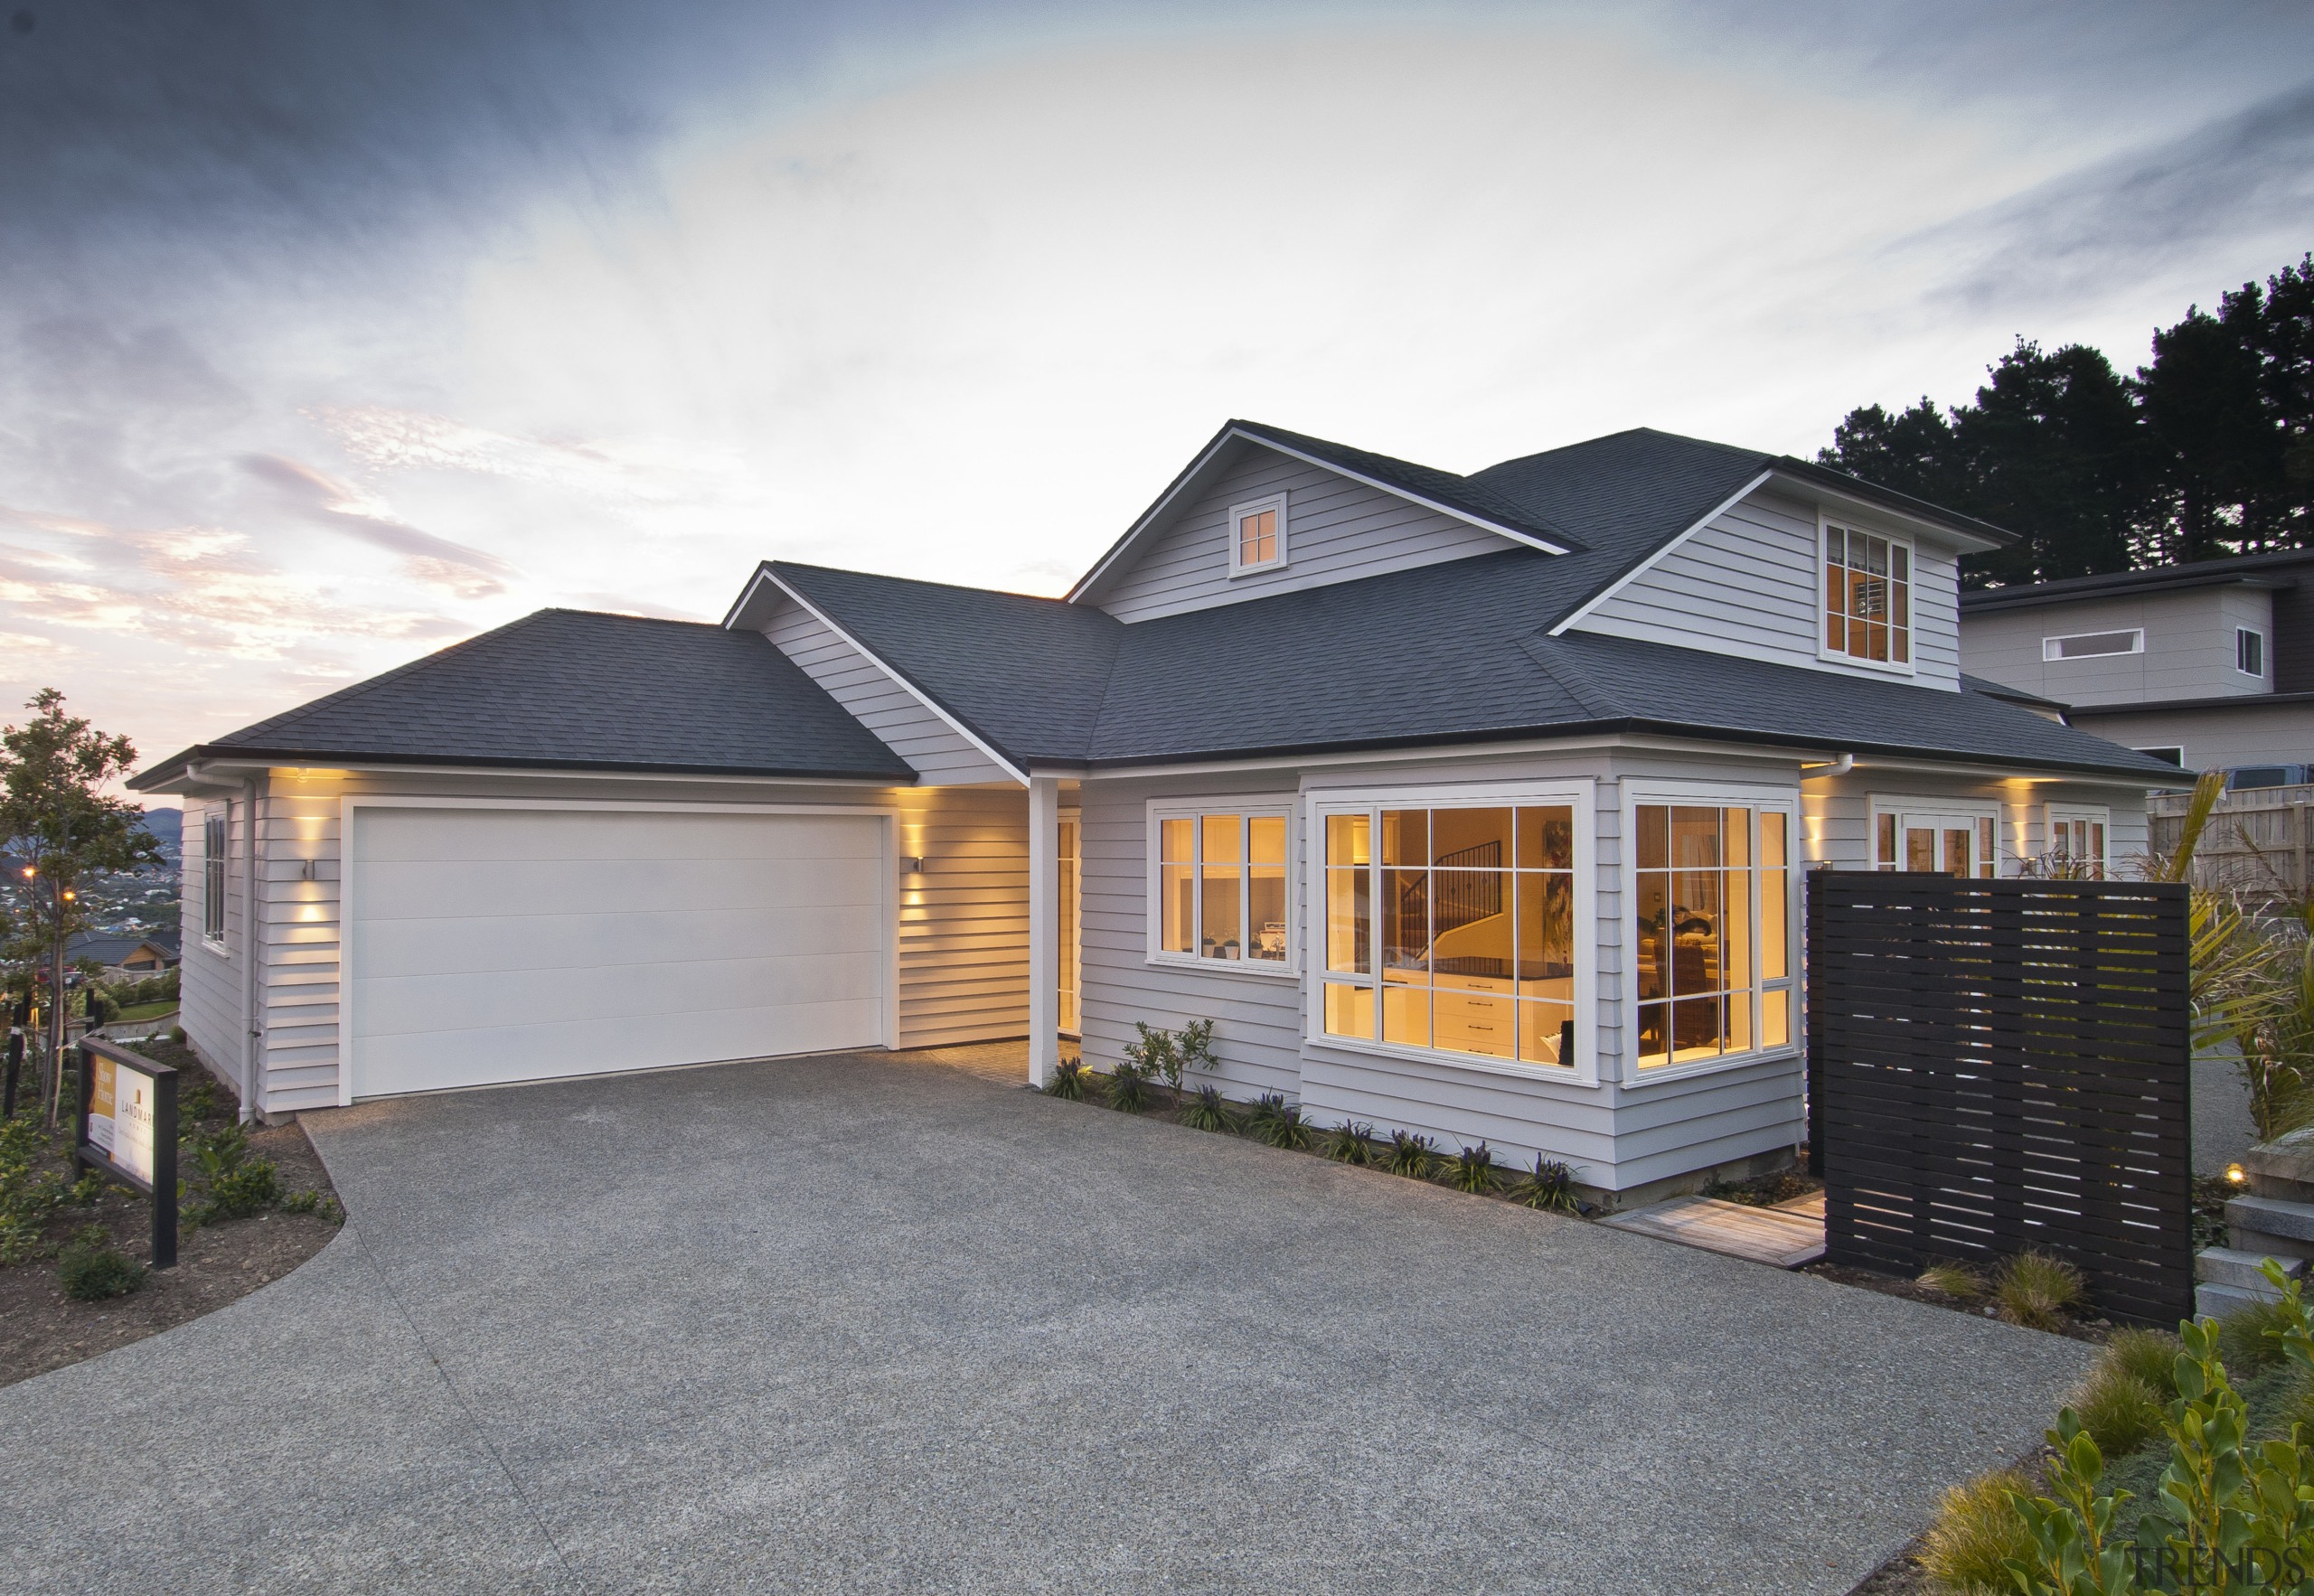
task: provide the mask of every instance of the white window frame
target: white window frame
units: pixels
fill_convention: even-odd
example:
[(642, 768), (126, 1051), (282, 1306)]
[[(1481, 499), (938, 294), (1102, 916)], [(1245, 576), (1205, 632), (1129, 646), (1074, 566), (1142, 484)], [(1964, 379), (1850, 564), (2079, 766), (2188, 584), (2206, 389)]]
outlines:
[(1877, 848), (1879, 823), (1884, 813), (1896, 815), (1900, 830), (1904, 814), (1924, 814), (1977, 821), (1989, 818), (1993, 822), (1993, 863), (1995, 878), (2015, 875), (2020, 855), (2003, 805), (1999, 799), (1978, 799), (1876, 793), (1869, 795), (1865, 869), (1881, 869)]
[[(2116, 626), (2099, 630), (2074, 634), (2046, 635), (2042, 639), (2043, 662), (2047, 663), (2119, 658), (2143, 653), (2145, 650), (2145, 633), (2142, 627)], [(2127, 635), (2131, 638), (2131, 647), (2091, 654), (2065, 655), (2060, 652), (2063, 643), (2084, 638)]]
[[(222, 816), (203, 812), (202, 941), (212, 951), (229, 954), (228, 890), (230, 862), (230, 813), (229, 806)], [(214, 846), (221, 837), (224, 847)], [(216, 931), (209, 929), (213, 922)]]
[[(1224, 528), (1231, 577), (1265, 573), (1284, 568), (1288, 563), (1288, 495), (1283, 492), (1230, 505)], [(1275, 512), (1276, 518), (1276, 552), (1271, 559), (1251, 564), (1241, 562), (1239, 529), (1242, 518), (1266, 510)]]
[[(1324, 1029), (1324, 957), (1311, 960), (1304, 994), (1304, 1038), (1308, 1045), (1331, 1050), (1397, 1059), (1410, 1063), (1594, 1088), (1600, 1083), (1597, 1049), (1598, 940), (1595, 780), (1586, 777), (1538, 782), (1471, 783), (1322, 790), (1311, 793), (1302, 835), (1310, 840), (1311, 866), (1304, 871), (1303, 925), (1325, 926), (1325, 820), (1328, 815), (1369, 813), (1386, 808), (1498, 807), (1568, 805), (1574, 810), (1573, 889), (1575, 1060), (1572, 1066), (1535, 1064), (1331, 1034)], [(1378, 965), (1370, 979), (1378, 987), (1378, 927), (1375, 929)], [(1378, 835), (1373, 850), (1378, 864)]]
[[(1620, 1083), (1625, 1089), (1639, 1089), (1801, 1055), (1805, 1046), (1805, 941), (1801, 922), (1805, 874), (1811, 863), (1805, 850), (1799, 792), (1794, 788), (1766, 784), (1684, 780), (1626, 778), (1622, 784), (1622, 836), (1627, 840), (1618, 887), (1623, 896), (1621, 935), (1628, 967), (1624, 973)], [(1725, 807), (1735, 806), (1783, 813), (1786, 820), (1786, 915), (1789, 976), (1776, 984), (1788, 986), (1792, 995), (1788, 1041), (1773, 1047), (1756, 1047), (1745, 1052), (1641, 1069), (1639, 1060), (1637, 822), (1636, 811), (1641, 803)], [(1755, 1027), (1765, 981), (1759, 973), (1755, 934), (1754, 981)], [(1763, 874), (1755, 863), (1749, 874), (1754, 885), (1752, 923), (1755, 932), (1760, 924), (1757, 886)]]
[(2098, 861), (2101, 871), (2109, 878), (2112, 872), (2112, 832), (2111, 807), (2096, 804), (2050, 802), (2043, 806), (2043, 855), (2054, 854), (2055, 848), (2055, 830), (2058, 823), (2077, 821), (2087, 821), (2102, 827), (2103, 855)]
[[(1256, 797), (1205, 797), (1151, 800), (1145, 804), (1146, 895), (1146, 960), (1150, 964), (1205, 972), (1296, 980), (1301, 972), (1301, 839), (1293, 798), (1273, 793)], [(1286, 919), (1286, 957), (1281, 962), (1249, 959), (1226, 960), (1209, 958), (1198, 953), (1168, 951), (1162, 945), (1162, 822), (1167, 820), (1190, 820), (1202, 847), (1202, 818), (1218, 813), (1240, 816), (1241, 838), (1249, 840), (1250, 830), (1245, 823), (1252, 818), (1282, 818), (1285, 823), (1284, 897)], [(1250, 860), (1240, 860), (1240, 920), (1250, 935)]]
[[(1813, 572), (1816, 651), (1820, 661), (1888, 674), (1910, 677), (1915, 675), (1920, 637), (1918, 595), (1921, 587), (1918, 549), (1914, 538), (1819, 511), (1816, 561)], [(1832, 649), (1824, 639), (1830, 612), (1825, 591), (1830, 533), (1837, 529), (1844, 534), (1859, 533), (1905, 549), (1908, 575), (1907, 583), (1906, 661), (1875, 661)]]
[[(2238, 625), (2235, 629), (2236, 636), (2236, 672), (2261, 681), (2266, 681), (2268, 652), (2266, 634), (2258, 628)], [(2255, 672), (2242, 669), (2241, 661), (2245, 639), (2255, 639), (2259, 668)]]

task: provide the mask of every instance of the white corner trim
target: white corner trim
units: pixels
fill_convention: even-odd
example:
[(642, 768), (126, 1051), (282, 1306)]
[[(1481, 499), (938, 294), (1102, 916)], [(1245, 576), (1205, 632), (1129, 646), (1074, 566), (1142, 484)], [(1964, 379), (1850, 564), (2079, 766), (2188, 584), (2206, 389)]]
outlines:
[(1735, 506), (1767, 483), (1775, 474), (1771, 470), (1764, 470), (1634, 568), (1582, 605), (1574, 613), (1552, 627), (1548, 634), (1554, 637), (1562, 635)]
[(1066, 602), (1078, 603), (1092, 594), (1110, 570), (1136, 548), (1143, 535), (1162, 519), (1174, 502), (1199, 482), (1216, 455), (1229, 444), (1241, 439), (1472, 526), (1553, 554), (1567, 554), (1567, 547), (1459, 508), (1441, 503), (1424, 495), (1233, 426), (1213, 441), (1084, 577), (1066, 594)]
[(776, 574), (767, 569), (761, 574), (788, 597), (864, 658), (1024, 788), (1029, 784), (1029, 775), (918, 687), (785, 583), (779, 580)]

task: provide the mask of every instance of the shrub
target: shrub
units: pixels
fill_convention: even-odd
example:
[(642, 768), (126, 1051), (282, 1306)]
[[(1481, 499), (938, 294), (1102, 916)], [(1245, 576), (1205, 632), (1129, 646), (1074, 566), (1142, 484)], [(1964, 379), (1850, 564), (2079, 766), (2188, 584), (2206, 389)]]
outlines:
[(219, 1089), (217, 1084), (205, 1074), (183, 1075), (180, 1080), (179, 1117), (181, 1128), (205, 1121), (228, 1117), (231, 1107), (230, 1101)]
[(1965, 1482), (1946, 1491), (1916, 1556), (1923, 1566), (1944, 1589), (1961, 1592), (2000, 1591), (2014, 1589), (2005, 1566), (2009, 1560), (2027, 1557), (2034, 1547), (2026, 1526), (2011, 1507), (2011, 1495), (2029, 1488), (2026, 1475), (2012, 1467)]
[(2138, 1450), (2162, 1432), (2163, 1406), (2153, 1386), (2102, 1359), (2072, 1396), (2070, 1405), (2105, 1458), (2118, 1458)]
[(197, 1225), (246, 1216), (273, 1206), (280, 1197), (277, 1169), (269, 1159), (250, 1158), (247, 1131), (238, 1124), (224, 1128), (195, 1144), (195, 1162), (205, 1187), (205, 1198), (193, 1206), (192, 1217)]
[(95, 1301), (127, 1293), (142, 1284), (146, 1272), (144, 1267), (115, 1249), (102, 1225), (91, 1225), (80, 1231), (63, 1251), (60, 1260), (59, 1277), (66, 1295), (79, 1301)]
[(2246, 1374), (2278, 1366), (2285, 1357), (2280, 1336), (2291, 1323), (2285, 1302), (2262, 1301), (2239, 1307), (2218, 1320), (2224, 1358), (2231, 1369)]
[(1124, 1048), (1126, 1063), (1137, 1070), (1143, 1081), (1161, 1079), (1177, 1094), (1181, 1089), (1182, 1061), (1178, 1039), (1173, 1033), (1136, 1021), (1137, 1038)]
[(1146, 1066), (1129, 1061), (1119, 1065), (1112, 1072), (1108, 1091), (1109, 1105), (1124, 1113), (1138, 1113), (1145, 1111), (1150, 1102), (1149, 1075)]
[(1487, 1194), (1495, 1190), (1500, 1182), (1491, 1149), (1482, 1141), (1475, 1147), (1462, 1146), (1447, 1168), (1447, 1181), (1454, 1189), (1473, 1194)]
[(313, 1214), (334, 1224), (343, 1224), (344, 1217), (343, 1207), (332, 1196), (317, 1190), (306, 1190), (290, 1194), (281, 1198), (278, 1206), (285, 1213)]
[(2176, 1395), (2176, 1360), (2183, 1352), (2182, 1343), (2171, 1333), (2142, 1328), (2128, 1328), (2116, 1332), (2107, 1342), (2101, 1357), (2101, 1366), (2138, 1380), (2155, 1394), (2157, 1401), (2166, 1403)]
[(1521, 1203), (1533, 1208), (1573, 1214), (1580, 1212), (1580, 1202), (1576, 1193), (1572, 1169), (1564, 1162), (1547, 1159), (1538, 1154), (1532, 1170), (1523, 1176), (1513, 1195)]
[(1386, 1157), (1386, 1166), (1390, 1173), (1419, 1179), (1428, 1178), (1434, 1166), (1437, 1155), (1434, 1144), (1428, 1136), (1394, 1130)]
[(1281, 1093), (1263, 1094), (1246, 1118), (1249, 1132), (1270, 1146), (1293, 1150), (1310, 1150), (1315, 1138), (1298, 1104), (1289, 1103)]
[(1324, 1150), (1329, 1157), (1353, 1166), (1363, 1167), (1374, 1162), (1376, 1150), (1372, 1145), (1373, 1128), (1371, 1124), (1347, 1120), (1328, 1133)]
[(169, 1041), (178, 1045), (184, 1045), (188, 1039), (184, 1028), (181, 1025), (172, 1028), (167, 1034)]
[(1988, 1288), (1983, 1273), (1971, 1266), (1958, 1262), (1940, 1261), (1932, 1264), (1917, 1277), (1917, 1283), (1965, 1301), (1973, 1301), (1984, 1296)]
[(1078, 1101), (1083, 1097), (1085, 1090), (1084, 1067), (1080, 1060), (1066, 1059), (1057, 1064), (1052, 1080), (1044, 1089), (1047, 1094), (1066, 1101)]
[(1232, 1131), (1237, 1127), (1237, 1114), (1217, 1086), (1206, 1085), (1198, 1088), (1182, 1108), (1179, 1122), (1191, 1128), (1210, 1131)]
[(1218, 1069), (1218, 1062), (1210, 1047), (1216, 1022), (1208, 1019), (1189, 1023), (1175, 1036), (1175, 1048), (1181, 1070), (1211, 1073)]
[(1996, 1272), (1993, 1287), (2002, 1317), (2016, 1325), (2054, 1330), (2085, 1298), (2085, 1283), (2080, 1271), (2069, 1263), (2040, 1250), (2027, 1250), (2005, 1259)]

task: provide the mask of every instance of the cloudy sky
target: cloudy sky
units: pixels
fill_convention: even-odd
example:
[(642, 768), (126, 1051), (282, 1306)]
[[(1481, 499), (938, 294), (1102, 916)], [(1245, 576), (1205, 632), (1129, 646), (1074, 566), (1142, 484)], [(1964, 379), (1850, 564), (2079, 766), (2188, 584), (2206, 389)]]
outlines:
[(2314, 7), (2295, 4), (1984, 4), (1261, 5), (538, 0), (0, 4), (0, 688), (13, 706), (46, 683), (156, 757), (547, 604), (716, 619), (757, 559), (773, 556), (1054, 593), (1093, 559), (1228, 416), (1249, 416), (1458, 471), (1637, 424), (1808, 454), (1856, 403), (1960, 399), (2018, 333), (2142, 360), (2151, 327), (2314, 244)]

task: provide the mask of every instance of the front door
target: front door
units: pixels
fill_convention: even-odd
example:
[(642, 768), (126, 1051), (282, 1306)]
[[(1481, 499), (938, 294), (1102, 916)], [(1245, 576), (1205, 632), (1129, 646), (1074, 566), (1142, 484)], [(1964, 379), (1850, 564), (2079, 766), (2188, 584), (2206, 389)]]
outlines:
[(1923, 873), (1940, 873), (1963, 877), (1990, 877), (1997, 873), (1993, 821), (1989, 818), (1934, 812), (1895, 814), (1879, 814), (1878, 864), (1881, 868)]

